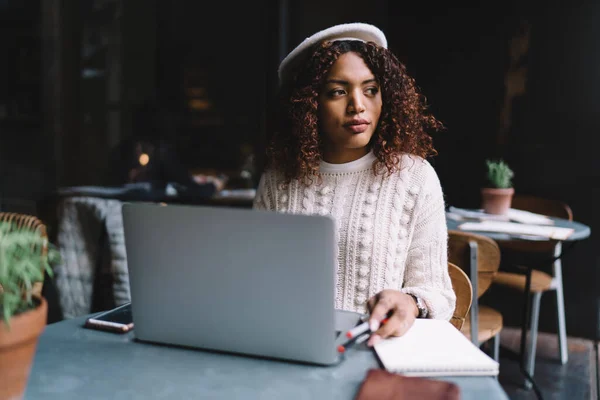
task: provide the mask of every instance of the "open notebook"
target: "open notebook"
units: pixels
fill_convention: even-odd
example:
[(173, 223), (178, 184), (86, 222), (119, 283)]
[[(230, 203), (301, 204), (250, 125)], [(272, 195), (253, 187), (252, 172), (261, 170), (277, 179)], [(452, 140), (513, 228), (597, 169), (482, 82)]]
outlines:
[(385, 339), (376, 344), (374, 348), (378, 357), (387, 371), (410, 376), (497, 376), (499, 371), (499, 364), (476, 346), (449, 322), (444, 320), (422, 319), (417, 319), (414, 324), (404, 336)]

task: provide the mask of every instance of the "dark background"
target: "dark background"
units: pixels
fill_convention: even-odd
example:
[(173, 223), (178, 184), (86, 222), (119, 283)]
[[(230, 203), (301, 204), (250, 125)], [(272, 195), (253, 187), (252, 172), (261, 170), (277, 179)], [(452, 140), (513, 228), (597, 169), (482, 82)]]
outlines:
[[(235, 173), (251, 153), (259, 167), (264, 149), (266, 114), (275, 94), (277, 65), (284, 55), (309, 34), (334, 24), (348, 22), (370, 22), (385, 30), (391, 48), (405, 64), (427, 98), (432, 111), (448, 128), (434, 137), (439, 154), (432, 161), (440, 177), (449, 206), (478, 207), (485, 158), (503, 157), (515, 169), (515, 191), (564, 201), (571, 206), (575, 219), (594, 228), (599, 225), (595, 208), (600, 202), (598, 147), (600, 84), (600, 6), (597, 2), (543, 3), (492, 0), (470, 8), (428, 3), (406, 7), (405, 2), (343, 0), (261, 0), (254, 2), (226, 2), (114, 0), (0, 0), (0, 192), (2, 209), (41, 215), (57, 187), (105, 184), (110, 157), (123, 141), (148, 134), (170, 141), (189, 170)], [(594, 337), (594, 298), (598, 292), (598, 241), (594, 234), (568, 252), (563, 265), (568, 335)], [(540, 330), (554, 332), (554, 309), (551, 294), (542, 298)], [(517, 89), (516, 95), (507, 96), (506, 83)], [(512, 107), (509, 118), (502, 118), (508, 106)]]

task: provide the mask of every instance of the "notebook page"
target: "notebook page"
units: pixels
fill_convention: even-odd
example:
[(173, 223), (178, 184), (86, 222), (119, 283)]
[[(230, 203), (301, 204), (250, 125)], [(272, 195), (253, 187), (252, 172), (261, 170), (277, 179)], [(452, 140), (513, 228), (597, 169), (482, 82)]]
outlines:
[(477, 347), (448, 321), (427, 319), (417, 319), (414, 324), (404, 336), (385, 339), (376, 344), (374, 348), (385, 369), (389, 371), (409, 376), (456, 376), (461, 375), (476, 376), (483, 375), (494, 376), (498, 374), (499, 364)]
[(574, 229), (561, 227), (550, 226), (532, 225), (508, 222), (492, 221), (484, 221), (480, 222), (469, 222), (458, 225), (461, 230), (476, 231), (498, 232), (502, 233), (517, 234), (540, 236), (558, 240), (564, 240), (574, 232)]

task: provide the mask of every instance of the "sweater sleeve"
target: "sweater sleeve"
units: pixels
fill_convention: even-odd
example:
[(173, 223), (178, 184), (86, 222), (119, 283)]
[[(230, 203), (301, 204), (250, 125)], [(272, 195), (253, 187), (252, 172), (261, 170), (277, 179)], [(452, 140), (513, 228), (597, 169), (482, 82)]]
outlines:
[(267, 170), (265, 173), (263, 173), (260, 179), (255, 197), (253, 201), (253, 208), (260, 210), (268, 210), (275, 211), (274, 191), (275, 187), (273, 184), (273, 174)]
[(402, 292), (414, 295), (422, 299), (426, 304), (429, 314), (429, 318), (449, 320), (452, 316), (455, 308), (456, 297), (449, 277), (447, 261), (447, 246), (448, 236), (445, 213), (444, 199), (440, 182), (436, 172), (426, 161), (424, 184), (417, 200), (415, 226), (407, 257), (404, 284)]

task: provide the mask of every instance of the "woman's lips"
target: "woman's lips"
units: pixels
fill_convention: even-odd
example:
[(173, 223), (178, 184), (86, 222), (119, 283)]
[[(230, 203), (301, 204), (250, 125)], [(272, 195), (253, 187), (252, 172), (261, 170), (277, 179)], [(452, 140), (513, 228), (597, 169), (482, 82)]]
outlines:
[(358, 124), (352, 124), (346, 125), (346, 128), (355, 133), (362, 133), (367, 130), (367, 129), (369, 125), (368, 123), (362, 123)]

